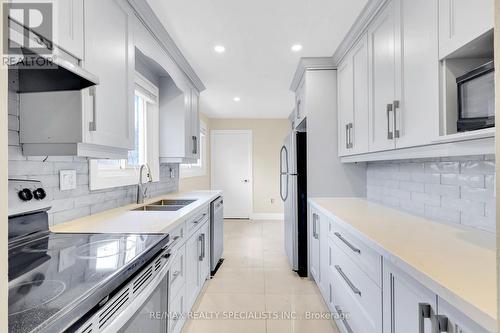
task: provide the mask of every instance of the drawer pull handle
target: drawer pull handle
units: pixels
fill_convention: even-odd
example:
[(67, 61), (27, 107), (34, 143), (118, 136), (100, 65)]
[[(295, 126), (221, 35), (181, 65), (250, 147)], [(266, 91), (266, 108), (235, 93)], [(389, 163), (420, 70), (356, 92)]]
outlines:
[(354, 292), (352, 293), (359, 295), (361, 298), (361, 291), (357, 288), (354, 285), (350, 280), (344, 273), (339, 265), (335, 265), (335, 268), (351, 289)]
[(354, 252), (361, 254), (361, 250), (352, 245), (352, 244), (343, 237), (340, 233), (336, 232), (335, 231), (335, 236), (337, 237), (344, 243)]
[(419, 311), (418, 315), (419, 323), (418, 332), (421, 333), (425, 333), (425, 329), (424, 324), (425, 319), (430, 319), (431, 317), (431, 307), (429, 304), (425, 303), (420, 303), (418, 307), (418, 311)]
[(443, 332), (448, 332), (448, 323), (449, 325), (448, 319), (446, 316), (442, 315), (434, 315), (433, 317), (436, 327), (436, 332), (440, 333)]
[(335, 306), (335, 310), (336, 310), (348, 333), (354, 333), (351, 328), (347, 321), (347, 320), (344, 315), (342, 310), (339, 306)]
[(203, 220), (207, 215), (205, 212), (200, 218), (194, 221), (193, 220), (193, 224), (197, 224)]

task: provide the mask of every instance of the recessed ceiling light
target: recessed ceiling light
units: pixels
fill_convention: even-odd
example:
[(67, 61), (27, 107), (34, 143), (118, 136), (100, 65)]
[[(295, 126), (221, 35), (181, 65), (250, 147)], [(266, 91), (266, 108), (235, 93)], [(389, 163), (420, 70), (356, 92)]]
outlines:
[(241, 101), (240, 97), (235, 97), (232, 99), (236, 102), (237, 102)]
[(214, 48), (215, 52), (220, 53), (224, 53), (226, 49), (225, 48), (224, 46), (220, 45), (216, 45)]
[(302, 50), (303, 46), (300, 44), (296, 44), (292, 46), (291, 49), (294, 52), (298, 52)]

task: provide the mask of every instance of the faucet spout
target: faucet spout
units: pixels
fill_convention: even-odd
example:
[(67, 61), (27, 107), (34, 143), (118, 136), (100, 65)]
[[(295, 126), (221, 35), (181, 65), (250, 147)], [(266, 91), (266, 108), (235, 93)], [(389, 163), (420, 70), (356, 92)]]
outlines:
[(146, 176), (149, 184), (153, 181), (150, 168), (148, 164), (147, 163), (142, 165), (141, 166), (139, 172), (139, 178), (137, 188), (137, 203), (139, 204), (144, 203), (144, 201), (147, 196), (147, 188), (143, 182), (143, 173), (145, 169), (147, 171)]

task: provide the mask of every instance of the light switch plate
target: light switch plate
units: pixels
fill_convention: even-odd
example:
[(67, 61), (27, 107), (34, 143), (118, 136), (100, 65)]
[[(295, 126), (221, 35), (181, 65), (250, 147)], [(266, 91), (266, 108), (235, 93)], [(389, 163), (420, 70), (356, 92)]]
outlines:
[(76, 170), (60, 170), (60, 190), (62, 191), (76, 189)]

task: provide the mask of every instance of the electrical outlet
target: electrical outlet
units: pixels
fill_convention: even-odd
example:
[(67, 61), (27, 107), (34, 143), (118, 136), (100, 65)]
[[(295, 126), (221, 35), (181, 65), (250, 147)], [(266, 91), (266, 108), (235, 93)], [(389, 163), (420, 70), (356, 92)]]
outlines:
[(62, 191), (76, 189), (76, 170), (60, 170), (60, 190)]

